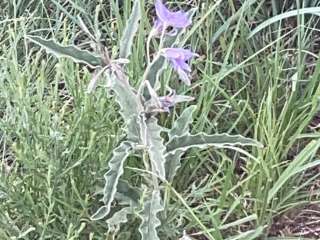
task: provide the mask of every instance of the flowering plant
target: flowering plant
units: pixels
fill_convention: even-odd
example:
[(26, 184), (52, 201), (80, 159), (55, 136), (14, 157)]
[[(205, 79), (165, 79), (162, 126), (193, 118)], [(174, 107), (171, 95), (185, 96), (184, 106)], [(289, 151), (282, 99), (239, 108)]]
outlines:
[[(129, 62), (132, 48), (141, 17), (141, 6), (139, 0), (135, 0), (130, 17), (121, 38), (118, 59), (110, 59), (108, 52), (88, 30), (79, 17), (82, 28), (97, 43), (97, 53), (92, 53), (73, 46), (63, 46), (53, 41), (34, 36), (27, 36), (28, 39), (60, 57), (63, 56), (71, 58), (76, 62), (84, 63), (95, 69), (95, 74), (88, 87), (88, 91), (92, 92), (96, 87), (98, 79), (105, 79), (108, 91), (113, 94), (121, 109), (120, 113), (124, 121), (125, 136), (115, 149), (109, 163), (109, 168), (104, 176), (105, 182), (102, 201), (104, 205), (91, 217), (92, 221), (107, 218), (110, 234), (117, 234), (120, 224), (126, 222), (129, 215), (138, 215), (141, 219), (139, 231), (143, 240), (155, 240), (159, 239), (157, 228), (162, 224), (158, 214), (165, 209), (165, 201), (162, 192), (169, 189), (179, 167), (182, 155), (190, 148), (198, 148), (202, 149), (210, 147), (227, 148), (236, 145), (243, 145), (256, 146), (260, 144), (254, 140), (237, 135), (219, 134), (209, 135), (203, 132), (191, 134), (189, 125), (193, 122), (192, 116), (196, 109), (196, 105), (192, 105), (183, 110), (170, 129), (166, 129), (158, 123), (157, 115), (161, 112), (165, 114), (171, 114), (170, 109), (179, 103), (193, 101), (194, 97), (181, 95), (167, 85), (170, 94), (163, 96), (158, 96), (159, 76), (168, 62), (178, 76), (187, 86), (191, 85), (191, 67), (189, 61), (198, 55), (189, 49), (176, 47), (180, 37), (191, 23), (191, 19), (196, 9), (192, 9), (188, 12), (179, 11), (175, 12), (169, 10), (161, 0), (155, 0), (156, 18), (147, 40), (146, 68), (137, 90), (132, 87), (126, 71), (125, 64)], [(138, 169), (143, 177), (139, 186), (134, 186), (129, 182), (122, 179), (127, 158), (133, 155), (141, 157), (145, 170)], [(150, 48), (150, 43), (153, 38), (159, 38), (159, 47), (151, 61)], [(162, 131), (166, 133), (165, 137), (161, 136)], [(169, 32), (167, 31), (169, 27), (173, 29)]]

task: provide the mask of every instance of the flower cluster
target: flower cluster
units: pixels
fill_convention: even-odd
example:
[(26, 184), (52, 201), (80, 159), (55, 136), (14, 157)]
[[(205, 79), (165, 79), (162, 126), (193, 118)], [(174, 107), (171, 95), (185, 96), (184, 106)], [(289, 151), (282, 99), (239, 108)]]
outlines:
[[(180, 11), (172, 12), (165, 6), (161, 0), (155, 0), (155, 7), (157, 18), (155, 19), (152, 34), (155, 35), (162, 35), (162, 37), (166, 34), (167, 28), (171, 27), (175, 30), (188, 27), (192, 23), (188, 16), (186, 12)], [(160, 54), (167, 59), (172, 67), (176, 72), (181, 80), (187, 85), (191, 85), (190, 75), (191, 71), (191, 68), (188, 63), (191, 58), (198, 56), (197, 54), (188, 49), (180, 48), (164, 48), (160, 50)], [(170, 93), (169, 95), (165, 96), (159, 97), (159, 101), (163, 110), (168, 111), (169, 107), (173, 106), (177, 103), (182, 101), (180, 97), (178, 102), (175, 94)], [(185, 99), (189, 101), (194, 98), (186, 97)]]

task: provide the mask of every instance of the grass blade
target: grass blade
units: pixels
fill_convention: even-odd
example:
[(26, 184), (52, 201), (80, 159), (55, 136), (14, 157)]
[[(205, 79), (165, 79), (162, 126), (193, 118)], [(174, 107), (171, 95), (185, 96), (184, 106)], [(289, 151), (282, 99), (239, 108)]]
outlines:
[(139, 22), (141, 18), (141, 11), (140, 0), (135, 0), (130, 17), (127, 22), (125, 30), (120, 41), (120, 58), (127, 58), (130, 56), (134, 37), (137, 31), (139, 26)]
[(249, 34), (248, 39), (250, 38), (263, 29), (274, 23), (275, 23), (284, 19), (287, 18), (299, 15), (309, 14), (313, 14), (319, 16), (320, 16), (320, 7), (312, 7), (308, 8), (305, 8), (294, 10), (277, 15), (265, 21), (258, 26)]
[(320, 145), (320, 140), (316, 141), (311, 141), (301, 152), (287, 167), (282, 173), (271, 189), (269, 190), (267, 202), (269, 203), (275, 196), (277, 193), (286, 182), (294, 175), (306, 169), (304, 166), (305, 161), (306, 162), (315, 155), (316, 151), (319, 149)]

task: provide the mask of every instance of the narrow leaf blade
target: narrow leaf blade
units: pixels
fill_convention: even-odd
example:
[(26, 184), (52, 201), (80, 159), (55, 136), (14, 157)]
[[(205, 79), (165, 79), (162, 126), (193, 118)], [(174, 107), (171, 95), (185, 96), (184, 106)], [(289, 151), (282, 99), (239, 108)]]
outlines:
[(134, 37), (137, 31), (139, 26), (139, 22), (141, 18), (141, 11), (140, 0), (135, 0), (132, 10), (131, 14), (127, 22), (124, 32), (120, 41), (120, 58), (127, 58), (130, 56)]
[(284, 184), (293, 176), (298, 173), (300, 169), (304, 170), (305, 169), (304, 165), (306, 161), (310, 160), (315, 154), (319, 148), (320, 146), (320, 140), (316, 141), (311, 141), (296, 157), (287, 167), (282, 173), (279, 177), (277, 181), (273, 184), (273, 187), (269, 190), (267, 202), (269, 203), (274, 197)]
[(263, 29), (274, 23), (275, 23), (284, 19), (287, 18), (299, 15), (308, 14), (313, 14), (319, 16), (320, 16), (320, 7), (308, 7), (310, 8), (306, 8), (298, 9), (294, 10), (280, 14), (271, 18), (270, 18), (262, 23), (258, 26), (249, 34), (248, 39), (250, 38)]

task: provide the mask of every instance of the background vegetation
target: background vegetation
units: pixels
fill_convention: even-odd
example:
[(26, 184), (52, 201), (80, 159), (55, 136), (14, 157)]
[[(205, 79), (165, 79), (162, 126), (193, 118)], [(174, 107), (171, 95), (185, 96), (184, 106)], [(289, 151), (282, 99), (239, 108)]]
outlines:
[[(255, 138), (265, 146), (261, 149), (248, 148), (240, 152), (213, 149), (202, 151), (191, 151), (185, 155), (162, 217), (161, 239), (180, 239), (184, 230), (194, 239), (207, 239), (202, 235), (203, 227), (216, 239), (288, 239), (294, 237), (316, 238), (320, 236), (320, 208), (318, 204), (320, 178), (318, 149), (320, 145), (318, 102), (320, 94), (319, 29), (320, 2), (313, 0), (241, 0), (226, 0), (216, 3), (211, 0), (192, 0), (188, 1), (169, 1), (171, 7), (186, 9), (198, 6), (193, 25), (188, 32), (184, 42), (201, 56), (194, 61), (193, 82), (191, 90), (176, 80), (174, 88), (180, 93), (188, 93), (196, 98), (196, 121), (192, 127), (194, 131), (204, 131), (208, 133), (226, 132)], [(81, 16), (93, 32), (100, 32), (103, 43), (114, 56), (117, 52), (118, 41), (130, 13), (132, 3), (128, 0), (8, 0), (0, 3), (0, 149), (1, 159), (0, 188), (0, 239), (113, 239), (105, 221), (91, 221), (90, 217), (99, 206), (99, 192), (104, 183), (103, 177), (112, 148), (117, 145), (122, 133), (122, 123), (115, 100), (106, 97), (105, 88), (100, 88), (93, 94), (86, 94), (86, 88), (92, 76), (93, 70), (65, 59), (58, 60), (25, 39), (25, 34), (34, 34), (68, 44), (73, 43), (84, 49), (90, 49), (89, 38), (81, 31), (77, 15)], [(145, 39), (151, 28), (150, 23), (154, 15), (153, 1), (141, 0), (144, 15), (128, 67), (132, 83), (137, 83), (145, 66)], [(140, 239), (137, 231), (138, 219), (132, 219), (130, 223), (122, 227), (115, 239)], [(134, 178), (141, 163), (132, 161), (128, 165), (131, 170), (128, 178)], [(159, 117), (164, 126), (170, 126), (175, 114), (171, 118), (164, 114)], [(168, 69), (164, 75), (165, 79), (177, 77)], [(180, 105), (173, 113), (181, 113)]]

